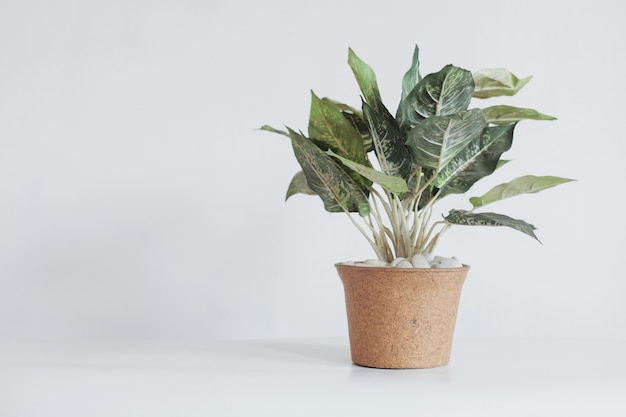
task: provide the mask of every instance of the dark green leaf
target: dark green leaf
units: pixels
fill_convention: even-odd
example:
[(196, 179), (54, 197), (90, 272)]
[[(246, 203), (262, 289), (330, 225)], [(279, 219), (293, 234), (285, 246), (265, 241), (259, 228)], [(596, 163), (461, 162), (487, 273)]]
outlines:
[(410, 131), (407, 140), (407, 145), (411, 148), (414, 162), (418, 165), (434, 169), (436, 173), (445, 167), (455, 156), (480, 135), (486, 123), (480, 109), (474, 109), (459, 114), (444, 116), (432, 116), (425, 120)]
[(329, 150), (328, 154), (340, 160), (345, 165), (352, 170), (358, 173), (364, 177), (380, 185), (385, 189), (393, 193), (398, 194), (404, 193), (408, 191), (407, 184), (401, 177), (391, 176), (385, 174), (370, 167), (359, 164), (338, 155)]
[(447, 65), (441, 71), (425, 76), (407, 96), (402, 110), (399, 115), (400, 123), (403, 128), (409, 128), (415, 126), (424, 119), (433, 116), (443, 116), (455, 114), (467, 110), (474, 90), (474, 81), (470, 72), (452, 65)]
[(518, 92), (532, 77), (530, 76), (523, 79), (517, 78), (514, 74), (503, 68), (497, 68), (493, 69), (484, 69), (476, 72), (473, 76), (475, 84), (475, 88), (473, 96), (477, 98), (486, 98), (498, 96), (512, 96)]
[(507, 183), (501, 184), (493, 188), (481, 197), (473, 197), (468, 201), (476, 208), (481, 207), (491, 203), (522, 194), (535, 193), (551, 188), (564, 183), (570, 182), (575, 180), (552, 176), (540, 176), (526, 175), (515, 179)]
[(322, 100), (333, 105), (340, 110), (343, 116), (361, 135), (364, 149), (366, 153), (374, 149), (371, 136), (367, 125), (363, 119), (362, 112), (346, 104), (324, 97)]
[(468, 190), (480, 179), (493, 173), (497, 167), (499, 159), (503, 152), (509, 150), (512, 144), (514, 125), (487, 127), (460, 152), (442, 169), (434, 181), (434, 185), (439, 188), (445, 188), (444, 194), (464, 193)]
[(534, 232), (536, 228), (532, 225), (522, 220), (514, 219), (505, 215), (494, 213), (475, 213), (463, 210), (450, 210), (449, 214), (444, 218), (448, 223), (458, 225), (481, 226), (503, 226), (512, 228), (528, 235), (539, 241)]
[(368, 124), (379, 164), (383, 172), (388, 175), (402, 178), (408, 181), (412, 168), (411, 157), (405, 145), (403, 136), (396, 121), (386, 108), (381, 104), (381, 111), (377, 111), (367, 103), (363, 102), (363, 112), (365, 120)]
[(348, 63), (352, 70), (365, 100), (374, 109), (379, 110), (382, 105), (382, 99), (378, 87), (375, 74), (371, 67), (360, 59), (351, 48), (349, 48)]
[(289, 129), (290, 135), (295, 156), (303, 170), (308, 185), (322, 199), (325, 209), (330, 212), (357, 212), (362, 216), (368, 216), (370, 209), (368, 198), (360, 187), (346, 173), (341, 166), (328, 155), (321, 150), (309, 139)]
[(536, 110), (524, 108), (520, 108), (504, 105), (496, 105), (498, 106), (493, 106), (483, 109), (483, 113), (488, 123), (499, 125), (504, 125), (514, 123), (524, 119), (541, 120), (556, 120), (555, 117), (539, 113)]
[(286, 194), (285, 201), (289, 199), (292, 195), (300, 193), (310, 195), (317, 195), (309, 186), (303, 171), (298, 171), (292, 179), (290, 183)]

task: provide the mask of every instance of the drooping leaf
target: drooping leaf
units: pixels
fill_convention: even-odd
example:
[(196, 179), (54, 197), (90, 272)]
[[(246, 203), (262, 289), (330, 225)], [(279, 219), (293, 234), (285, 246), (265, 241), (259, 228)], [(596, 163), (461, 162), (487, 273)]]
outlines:
[(481, 207), (491, 203), (522, 194), (535, 193), (554, 187), (561, 184), (573, 181), (575, 180), (553, 176), (540, 176), (526, 175), (515, 179), (509, 182), (498, 185), (493, 188), (481, 197), (473, 197), (468, 201), (476, 208)]
[(358, 57), (351, 48), (349, 48), (348, 63), (352, 70), (365, 100), (374, 109), (379, 110), (382, 105), (382, 100), (377, 83), (375, 74), (372, 68)]
[(539, 240), (533, 231), (537, 229), (532, 225), (522, 220), (512, 218), (508, 216), (500, 214), (487, 212), (488, 213), (475, 213), (463, 210), (450, 210), (449, 214), (444, 218), (448, 223), (457, 225), (480, 226), (502, 226), (512, 228), (528, 235), (539, 241)]
[(413, 160), (417, 165), (434, 169), (436, 173), (442, 169), (461, 151), (481, 134), (486, 123), (480, 109), (474, 109), (459, 114), (444, 116), (432, 116), (425, 120), (410, 131), (407, 140), (407, 145), (412, 151)]
[(556, 120), (556, 118), (548, 115), (542, 114), (533, 109), (521, 108), (504, 105), (499, 105), (488, 107), (483, 109), (483, 113), (488, 123), (499, 125), (504, 125), (514, 123), (524, 119), (541, 120)]
[(492, 69), (484, 69), (476, 72), (473, 76), (475, 84), (475, 88), (473, 96), (477, 98), (486, 98), (500, 96), (514, 96), (525, 84), (529, 82), (532, 76), (520, 79), (508, 70), (501, 68), (494, 68)]
[(468, 190), (480, 179), (493, 173), (497, 167), (500, 156), (512, 146), (513, 132), (515, 125), (499, 126), (486, 127), (481, 134), (470, 142), (439, 172), (433, 183), (437, 188), (444, 188), (444, 195), (464, 193)]
[(286, 194), (285, 201), (287, 201), (292, 195), (300, 193), (310, 195), (317, 195), (309, 186), (306, 179), (305, 175), (303, 171), (298, 171), (292, 179), (290, 183)]
[(303, 170), (308, 185), (322, 199), (325, 209), (330, 212), (357, 212), (362, 216), (368, 216), (370, 209), (368, 198), (363, 191), (342, 168), (332, 158), (317, 147), (312, 141), (289, 128), (290, 135), (295, 156)]
[(360, 134), (346, 119), (335, 105), (326, 101), (320, 99), (311, 91), (311, 104), (308, 131), (310, 137), (323, 143), (339, 155), (360, 163), (365, 163), (366, 159), (362, 138)]
[(402, 114), (402, 109), (403, 109), (406, 98), (409, 94), (421, 80), (421, 75), (419, 71), (419, 49), (416, 44), (414, 51), (411, 66), (404, 76), (402, 82), (402, 91), (400, 103), (397, 113), (397, 115)]
[(399, 177), (408, 180), (412, 167), (410, 154), (404, 143), (404, 138), (396, 121), (383, 105), (379, 112), (364, 101), (363, 106), (364, 118), (369, 127), (378, 161), (382, 170), (386, 175)]
[(499, 169), (510, 162), (511, 162), (511, 160), (507, 160), (499, 159), (496, 165), (496, 170)]
[(403, 128), (410, 128), (420, 123), (423, 119), (433, 116), (443, 116), (456, 114), (467, 110), (471, 100), (474, 89), (473, 75), (468, 71), (452, 65), (448, 65), (438, 72), (426, 75), (407, 96), (402, 111), (399, 115), (400, 123)]
[(407, 183), (400, 177), (387, 175), (370, 167), (356, 163), (346, 158), (340, 156), (329, 150), (327, 153), (331, 156), (339, 160), (350, 169), (355, 171), (364, 177), (380, 185), (385, 189), (396, 194), (400, 194), (408, 191)]
[(289, 134), (285, 131), (278, 129), (272, 127), (268, 125), (263, 125), (257, 130), (261, 130), (279, 134), (289, 137)]

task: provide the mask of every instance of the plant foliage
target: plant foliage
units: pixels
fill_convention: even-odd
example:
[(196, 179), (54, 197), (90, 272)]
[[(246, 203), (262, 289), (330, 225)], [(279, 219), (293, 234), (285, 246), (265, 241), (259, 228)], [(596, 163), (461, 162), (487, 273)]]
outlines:
[[(501, 214), (474, 211), (486, 205), (518, 195), (538, 192), (573, 180), (552, 176), (523, 176), (497, 186), (482, 196), (470, 198), (471, 210), (451, 210), (442, 220), (430, 222), (434, 203), (447, 195), (465, 193), (477, 182), (507, 162), (500, 157), (512, 147), (515, 125), (522, 120), (552, 120), (556, 119), (531, 109), (500, 105), (480, 109), (470, 107), (473, 98), (482, 99), (501, 96), (514, 96), (532, 77), (520, 79), (505, 69), (485, 69), (474, 73), (452, 65), (447, 65), (439, 71), (422, 77), (420, 73), (419, 49), (416, 45), (409, 70), (403, 76), (400, 103), (394, 117), (383, 103), (374, 71), (349, 48), (348, 63), (362, 92), (361, 110), (311, 93), (311, 106), (307, 136), (290, 128), (283, 130), (264, 125), (261, 129), (290, 138), (295, 156), (302, 169), (293, 178), (289, 185), (286, 198), (296, 194), (318, 195), (328, 212), (344, 212), (369, 242), (381, 260), (390, 261), (397, 257), (409, 257), (417, 253), (432, 252), (444, 231), (452, 225), (504, 226), (517, 230), (538, 240), (530, 223)], [(357, 212), (362, 222), (352, 216)]]

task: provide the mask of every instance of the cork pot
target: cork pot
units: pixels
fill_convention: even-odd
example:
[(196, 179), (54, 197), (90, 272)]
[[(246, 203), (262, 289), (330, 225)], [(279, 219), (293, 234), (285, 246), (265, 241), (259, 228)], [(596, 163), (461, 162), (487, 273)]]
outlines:
[(404, 269), (355, 266), (336, 264), (345, 292), (352, 361), (358, 365), (377, 368), (431, 368), (445, 365), (449, 362), (458, 307), (462, 286), (470, 267), (465, 265), (461, 268), (437, 269)]

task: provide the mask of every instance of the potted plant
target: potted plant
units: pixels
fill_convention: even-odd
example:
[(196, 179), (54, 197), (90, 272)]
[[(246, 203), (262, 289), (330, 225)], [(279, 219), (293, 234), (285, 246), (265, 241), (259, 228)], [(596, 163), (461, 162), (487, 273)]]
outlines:
[(289, 128), (282, 130), (265, 125), (260, 129), (288, 136), (302, 170), (295, 174), (288, 187), (286, 199), (298, 193), (320, 196), (326, 211), (345, 214), (374, 249), (376, 259), (335, 264), (345, 289), (352, 359), (355, 364), (381, 368), (424, 368), (448, 364), (461, 289), (469, 267), (452, 258), (434, 257), (434, 252), (441, 236), (453, 225), (510, 227), (535, 239), (534, 226), (522, 220), (483, 210), (484, 206), (506, 198), (547, 189), (572, 180), (553, 176), (523, 176), (498, 185), (483, 195), (469, 198), (471, 209), (451, 210), (441, 220), (432, 217), (434, 204), (450, 194), (465, 194), (478, 180), (490, 175), (506, 162), (500, 156), (511, 148), (515, 126), (523, 119), (550, 120), (555, 118), (530, 109), (501, 105), (470, 109), (472, 98), (483, 99), (516, 94), (532, 77), (520, 79), (506, 69), (486, 69), (473, 73), (449, 64), (439, 71), (422, 77), (419, 68), (419, 50), (416, 45), (410, 68), (403, 77), (400, 101), (395, 117), (382, 102), (374, 71), (349, 48), (348, 61), (362, 93), (360, 109), (312, 93), (308, 134)]

